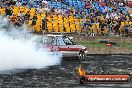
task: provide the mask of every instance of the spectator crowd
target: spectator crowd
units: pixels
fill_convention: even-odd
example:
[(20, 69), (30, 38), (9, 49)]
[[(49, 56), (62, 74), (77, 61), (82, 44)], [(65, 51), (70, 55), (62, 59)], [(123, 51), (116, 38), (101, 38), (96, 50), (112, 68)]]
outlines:
[(75, 32), (83, 32), (89, 34), (89, 33), (95, 35), (106, 35), (115, 34), (119, 35), (124, 34), (127, 36), (128, 34), (132, 29), (131, 27), (132, 23), (132, 11), (131, 6), (128, 6), (126, 2), (123, 0), (1, 0), (0, 13), (3, 17), (5, 16), (9, 18), (10, 22), (14, 24), (15, 27), (19, 27), (22, 26), (22, 29), (26, 31), (43, 32), (41, 33), (52, 32), (68, 32), (66, 33)]

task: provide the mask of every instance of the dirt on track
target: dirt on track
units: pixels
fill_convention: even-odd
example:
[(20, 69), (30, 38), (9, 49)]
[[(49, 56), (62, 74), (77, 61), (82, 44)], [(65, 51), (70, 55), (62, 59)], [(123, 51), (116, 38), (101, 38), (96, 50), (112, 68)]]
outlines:
[(69, 87), (76, 88), (132, 88), (132, 82), (130, 82), (127, 84), (88, 84), (80, 85), (78, 81), (75, 76), (75, 70), (78, 65), (79, 67), (79, 64), (82, 64), (83, 68), (90, 74), (130, 74), (131, 78), (132, 76), (132, 55), (107, 55), (101, 56), (103, 55), (99, 55), (95, 56), (87, 56), (87, 58), (86, 59), (81, 61), (77, 60), (70, 60), (64, 59), (60, 65), (54, 66), (48, 67), (50, 68), (35, 70), (37, 69), (32, 69), (26, 70), (22, 72), (18, 73), (6, 74), (1, 74), (0, 77), (0, 87), (3, 88), (34, 88), (54, 88), (71, 88)]

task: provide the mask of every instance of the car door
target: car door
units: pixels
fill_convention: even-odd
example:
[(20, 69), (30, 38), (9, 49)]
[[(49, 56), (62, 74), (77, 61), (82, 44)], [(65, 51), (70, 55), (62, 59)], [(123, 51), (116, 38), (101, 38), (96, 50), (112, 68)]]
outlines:
[(54, 49), (57, 49), (59, 51), (64, 51), (65, 49), (65, 52), (67, 48), (65, 47), (66, 45), (63, 40), (62, 37), (54, 37), (53, 42)]
[(79, 48), (75, 46), (77, 45), (74, 45), (74, 43), (72, 40), (71, 41), (69, 37), (64, 37), (63, 40), (65, 43), (68, 49), (67, 50), (71, 52), (72, 52), (76, 51), (75, 52), (79, 51)]
[(58, 39), (56, 40), (58, 40), (57, 43), (57, 47), (59, 47), (59, 51), (63, 53), (65, 57), (70, 57), (79, 55), (78, 54), (78, 50), (77, 49), (79, 48), (74, 47), (73, 43), (69, 38), (64, 36), (65, 37), (62, 37)]

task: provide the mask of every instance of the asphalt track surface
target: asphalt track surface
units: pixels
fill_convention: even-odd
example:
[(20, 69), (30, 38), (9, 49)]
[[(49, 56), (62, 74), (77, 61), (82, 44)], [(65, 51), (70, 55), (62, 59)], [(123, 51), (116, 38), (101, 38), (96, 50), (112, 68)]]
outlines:
[(99, 74), (130, 74), (131, 78), (132, 76), (132, 55), (110, 55), (104, 56), (100, 55), (96, 56), (95, 55), (93, 56), (87, 56), (87, 58), (86, 59), (81, 61), (77, 60), (71, 60), (63, 59), (62, 63), (60, 65), (54, 66), (48, 67), (50, 68), (35, 70), (37, 69), (31, 69), (23, 71), (19, 73), (7, 74), (1, 74), (0, 77), (0, 88), (132, 88), (132, 81), (128, 82), (130, 83), (122, 84), (83, 84), (79, 84), (79, 83), (75, 76), (75, 68), (81, 63), (85, 70), (86, 69), (88, 73)]

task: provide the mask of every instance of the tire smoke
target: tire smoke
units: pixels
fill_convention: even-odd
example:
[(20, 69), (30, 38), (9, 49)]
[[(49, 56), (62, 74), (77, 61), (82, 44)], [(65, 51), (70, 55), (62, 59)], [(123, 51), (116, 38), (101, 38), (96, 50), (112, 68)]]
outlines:
[[(47, 66), (57, 65), (61, 63), (61, 55), (59, 54), (54, 54), (49, 51), (50, 50), (45, 48), (41, 48), (37, 50), (36, 51), (36, 47), (29, 41), (31, 40), (26, 40), (26, 42), (25, 42), (23, 37), (24, 37), (23, 33), (20, 31), (15, 31), (18, 30), (13, 27), (9, 27), (7, 26), (8, 20), (5, 18), (0, 17), (0, 71), (4, 71), (20, 69), (39, 69), (49, 67)], [(8, 32), (7, 30), (8, 27)]]

